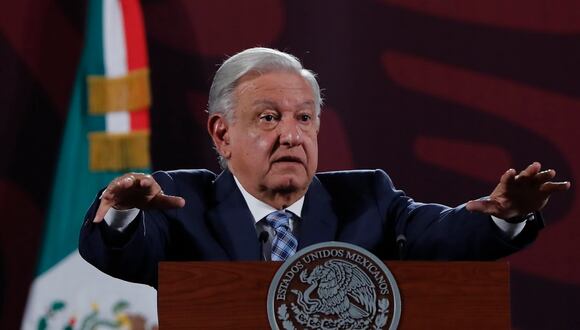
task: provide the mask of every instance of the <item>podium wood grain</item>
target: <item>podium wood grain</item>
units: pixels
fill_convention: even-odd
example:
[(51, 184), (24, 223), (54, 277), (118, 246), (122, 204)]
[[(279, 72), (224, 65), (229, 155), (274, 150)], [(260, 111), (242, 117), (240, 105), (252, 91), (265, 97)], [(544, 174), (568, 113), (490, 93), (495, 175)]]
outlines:
[[(386, 261), (398, 284), (403, 307), (398, 329), (510, 329), (509, 270), (507, 262), (396, 262)], [(269, 284), (281, 263), (273, 262), (163, 262), (159, 267), (158, 312), (161, 329), (269, 329), (266, 304)]]

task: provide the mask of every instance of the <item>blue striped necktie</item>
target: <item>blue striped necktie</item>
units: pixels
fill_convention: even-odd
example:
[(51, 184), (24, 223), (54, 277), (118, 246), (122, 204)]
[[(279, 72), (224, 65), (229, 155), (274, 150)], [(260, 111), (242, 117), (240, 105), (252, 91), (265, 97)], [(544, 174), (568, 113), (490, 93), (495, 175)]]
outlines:
[(291, 215), (283, 211), (277, 211), (269, 214), (265, 219), (268, 225), (272, 227), (275, 232), (275, 236), (272, 242), (271, 261), (283, 261), (295, 254), (298, 245), (296, 237), (292, 233), (290, 229), (289, 222)]

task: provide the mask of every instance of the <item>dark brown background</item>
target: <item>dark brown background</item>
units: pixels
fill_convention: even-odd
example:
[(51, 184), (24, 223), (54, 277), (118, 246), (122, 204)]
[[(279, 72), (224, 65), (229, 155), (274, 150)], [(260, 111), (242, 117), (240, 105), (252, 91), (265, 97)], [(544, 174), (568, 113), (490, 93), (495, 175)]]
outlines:
[[(321, 135), (320, 169), (384, 168), (397, 185), (419, 201), (434, 201), (454, 205), (490, 192), (501, 173), (509, 167), (520, 168), (536, 159), (559, 171), (559, 176), (575, 183), (580, 175), (579, 131), (580, 117), (580, 3), (573, 1), (526, 0), (448, 1), (395, 0), (391, 1), (351, 0), (263, 0), (227, 1), (145, 0), (143, 4), (148, 38), (154, 102), (152, 109), (152, 152), (155, 169), (194, 168), (218, 169), (205, 129), (204, 109), (212, 75), (224, 56), (252, 46), (261, 45), (287, 50), (301, 58), (306, 66), (318, 73), (326, 98)], [(65, 0), (0, 1), (0, 212), (3, 221), (0, 233), (0, 329), (18, 328), (29, 284), (33, 277), (53, 175), (73, 80), (82, 45), (86, 1)], [(580, 328), (580, 251), (577, 237), (580, 230), (580, 205), (575, 187), (570, 192), (554, 196), (545, 212), (549, 224), (533, 247), (509, 258), (512, 266), (512, 297), (513, 325), (515, 329)]]

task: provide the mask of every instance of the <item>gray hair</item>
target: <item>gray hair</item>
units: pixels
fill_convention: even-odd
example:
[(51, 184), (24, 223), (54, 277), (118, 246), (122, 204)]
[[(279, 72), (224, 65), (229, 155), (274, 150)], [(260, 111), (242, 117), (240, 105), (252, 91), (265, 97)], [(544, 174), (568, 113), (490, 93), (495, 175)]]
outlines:
[[(209, 115), (222, 114), (226, 120), (231, 122), (234, 119), (233, 112), (235, 104), (234, 91), (241, 78), (250, 73), (254, 73), (263, 74), (276, 71), (282, 71), (293, 72), (301, 76), (309, 83), (315, 98), (315, 107), (316, 115), (319, 116), (323, 100), (322, 99), (319, 85), (313, 72), (304, 68), (298, 59), (293, 55), (270, 48), (258, 47), (254, 47), (240, 52), (225, 60), (215, 74), (209, 93), (208, 110)], [(219, 161), (222, 168), (227, 168), (227, 162), (220, 154)]]

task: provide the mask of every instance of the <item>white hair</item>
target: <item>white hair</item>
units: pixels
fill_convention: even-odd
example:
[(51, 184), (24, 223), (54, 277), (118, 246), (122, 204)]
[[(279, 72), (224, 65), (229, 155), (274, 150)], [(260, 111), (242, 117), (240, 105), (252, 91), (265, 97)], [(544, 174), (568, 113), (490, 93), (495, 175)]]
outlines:
[[(319, 116), (323, 100), (321, 96), (319, 85), (313, 72), (304, 68), (298, 59), (293, 55), (270, 48), (258, 47), (254, 47), (240, 52), (225, 60), (215, 74), (209, 93), (208, 110), (209, 116), (216, 114), (222, 114), (226, 120), (231, 122), (234, 119), (233, 112), (235, 106), (234, 91), (238, 84), (241, 78), (250, 73), (254, 73), (263, 74), (271, 72), (280, 71), (292, 72), (297, 74), (304, 78), (309, 84), (312, 90), (314, 96), (316, 116)], [(227, 168), (227, 162), (220, 154), (219, 161), (223, 169)]]
[(224, 61), (215, 74), (209, 93), (208, 111), (210, 116), (214, 114), (222, 114), (228, 119), (233, 119), (233, 110), (235, 103), (233, 92), (240, 79), (249, 73), (257, 73), (262, 74), (277, 71), (286, 71), (293, 72), (301, 76), (309, 83), (315, 98), (316, 115), (319, 116), (322, 103), (320, 88), (313, 72), (303, 68), (299, 60), (293, 55), (270, 48), (258, 47), (248, 49), (236, 54)]

